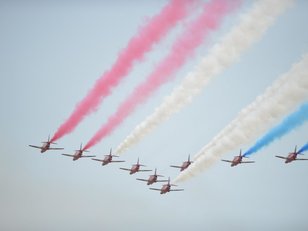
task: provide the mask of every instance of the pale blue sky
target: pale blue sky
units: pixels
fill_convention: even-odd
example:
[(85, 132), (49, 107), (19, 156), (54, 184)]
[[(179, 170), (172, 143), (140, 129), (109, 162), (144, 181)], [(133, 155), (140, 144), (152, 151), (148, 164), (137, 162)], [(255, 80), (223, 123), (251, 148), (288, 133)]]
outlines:
[[(186, 191), (162, 196), (134, 179), (147, 174), (129, 176), (127, 172), (121, 171), (118, 167), (128, 167), (136, 161), (137, 157), (150, 168), (158, 168), (160, 173), (174, 178), (177, 174), (177, 169), (170, 169), (168, 165), (180, 163), (186, 159), (188, 154), (194, 154), (235, 117), (238, 111), (247, 105), (280, 75), (284, 73), (308, 51), (307, 11), (308, 1), (298, 0), (295, 5), (279, 18), (260, 41), (243, 55), (240, 61), (215, 79), (188, 107), (161, 126), (121, 157), (128, 162), (101, 167), (98, 163), (85, 159), (74, 162), (56, 152), (48, 152), (42, 155), (36, 150), (29, 148), (27, 144), (38, 144), (54, 132), (91, 87), (97, 78), (112, 65), (118, 54), (146, 18), (157, 13), (167, 1), (124, 1), (91, 1), (86, 3), (71, 1), (47, 3), (11, 1), (0, 1), (0, 102), (1, 107), (0, 120), (1, 131), (0, 168), (1, 191), (0, 204), (0, 230), (7, 230), (158, 230), (172, 229), (183, 230), (307, 230), (308, 224), (306, 217), (308, 202), (308, 188), (307, 184), (308, 162), (297, 162), (286, 166), (273, 155), (284, 155), (298, 145), (302, 145), (307, 142), (307, 125), (300, 128), (253, 156), (257, 164), (232, 168), (222, 162), (217, 164), (208, 171), (181, 185)], [(75, 132), (59, 141), (59, 146), (64, 146), (67, 153), (77, 148), (81, 142), (86, 142), (132, 89), (146, 77), (168, 50), (180, 28), (178, 27), (136, 66), (127, 78), (101, 106), (97, 112), (82, 123)], [(238, 16), (251, 6), (252, 1), (246, 1), (240, 10), (226, 19), (222, 29), (215, 33), (208, 42), (199, 48), (197, 53), (178, 73), (175, 80), (163, 86), (151, 99), (128, 118), (113, 134), (90, 151), (99, 157), (118, 145), (126, 135), (158, 105), (164, 97), (206, 53), (209, 46), (214, 43), (239, 20)], [(225, 158), (231, 158), (238, 153), (226, 153)], [(242, 148), (247, 149), (250, 144)]]

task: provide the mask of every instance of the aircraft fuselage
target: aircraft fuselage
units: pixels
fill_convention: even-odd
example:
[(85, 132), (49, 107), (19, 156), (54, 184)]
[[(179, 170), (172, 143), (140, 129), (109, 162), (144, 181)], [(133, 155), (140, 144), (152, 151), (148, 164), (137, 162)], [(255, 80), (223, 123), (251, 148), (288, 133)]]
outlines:
[(73, 160), (74, 161), (79, 160), (77, 159), (81, 158), (83, 152), (79, 150), (77, 151), (76, 151), (74, 155)]
[(106, 155), (103, 161), (102, 160), (102, 165), (107, 165), (107, 164), (111, 163), (112, 159), (112, 156), (111, 155), (107, 155), (107, 157)]
[(151, 175), (148, 180), (147, 183), (147, 185), (150, 185), (156, 182), (157, 182), (157, 175)]
[(140, 165), (136, 164), (134, 165), (133, 165), (130, 171), (130, 173), (131, 175), (139, 171), (140, 167)]
[(244, 157), (241, 156), (235, 156), (231, 164), (231, 167), (235, 166), (241, 163), (242, 162), (242, 158)]
[(295, 160), (296, 160), (297, 156), (297, 153), (290, 153), (287, 157), (285, 161), (285, 163), (289, 163)]
[(161, 191), (160, 194), (164, 194), (168, 192), (170, 192), (171, 185), (167, 184), (165, 185), (163, 185), (162, 189), (161, 187)]
[(182, 171), (189, 167), (189, 165), (192, 163), (188, 161), (186, 161), (184, 162), (183, 163), (181, 167), (180, 171)]
[(46, 143), (42, 146), (41, 151), (41, 153), (43, 153), (47, 151), (50, 147), (50, 143)]

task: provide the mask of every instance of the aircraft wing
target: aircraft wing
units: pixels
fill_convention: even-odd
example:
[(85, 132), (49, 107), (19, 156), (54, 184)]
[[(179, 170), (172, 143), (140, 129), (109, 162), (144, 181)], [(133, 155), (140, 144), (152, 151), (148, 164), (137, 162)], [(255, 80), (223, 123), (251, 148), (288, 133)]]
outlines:
[(232, 161), (228, 160), (223, 160), (223, 159), (220, 161), (229, 162), (227, 163), (232, 163)]
[(135, 180), (143, 181), (147, 182), (149, 180), (143, 179), (136, 178), (138, 179)]
[(168, 182), (168, 180), (158, 180), (155, 182)]
[(65, 148), (49, 148), (49, 150), (63, 150)]
[(178, 166), (170, 165), (170, 167), (179, 168), (181, 168), (181, 166)]
[(91, 157), (97, 157), (94, 155), (82, 155), (81, 158), (85, 158), (84, 157), (86, 158)]
[(103, 160), (99, 159), (92, 158), (92, 160), (96, 161), (103, 162)]
[(184, 191), (184, 189), (170, 189), (170, 191)]
[(308, 159), (302, 158), (296, 158), (296, 160), (308, 160)]
[(35, 148), (42, 149), (42, 147), (33, 145), (28, 145), (31, 147)]
[(68, 154), (62, 154), (62, 155), (70, 157), (74, 157), (74, 155)]
[(241, 161), (241, 163), (255, 163), (255, 161)]
[(124, 161), (110, 161), (113, 162), (126, 162)]
[(131, 171), (131, 169), (125, 168), (119, 168), (122, 170)]
[(148, 188), (151, 190), (161, 191), (161, 189), (153, 188)]
[(139, 172), (151, 172), (153, 170), (139, 170)]
[(278, 156), (276, 155), (275, 157), (283, 159), (287, 159), (287, 158), (282, 156)]

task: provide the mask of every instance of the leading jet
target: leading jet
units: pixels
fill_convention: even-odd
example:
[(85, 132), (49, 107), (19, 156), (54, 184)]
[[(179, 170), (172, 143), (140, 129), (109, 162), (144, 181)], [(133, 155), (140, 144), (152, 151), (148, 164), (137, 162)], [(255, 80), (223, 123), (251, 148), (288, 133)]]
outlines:
[(52, 144), (57, 144), (55, 143), (50, 141), (50, 136), (48, 136), (48, 140), (43, 142), (42, 141), (43, 145), (42, 146), (28, 145), (31, 147), (35, 148), (40, 149), (40, 152), (43, 153), (47, 151), (48, 150), (62, 150), (65, 148), (53, 148), (49, 146)]

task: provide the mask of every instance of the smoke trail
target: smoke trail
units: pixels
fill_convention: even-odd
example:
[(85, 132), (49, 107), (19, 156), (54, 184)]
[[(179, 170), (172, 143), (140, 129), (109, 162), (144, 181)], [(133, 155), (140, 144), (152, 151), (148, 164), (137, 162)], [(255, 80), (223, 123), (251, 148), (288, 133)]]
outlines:
[(308, 143), (307, 143), (301, 148), (300, 149), (298, 152), (300, 153), (304, 152), (308, 150)]
[(218, 27), (225, 15), (235, 8), (237, 1), (221, 0), (212, 0), (207, 3), (205, 3), (201, 14), (193, 21), (189, 24), (187, 29), (179, 36), (173, 45), (169, 53), (160, 63), (144, 82), (139, 85), (133, 92), (119, 107), (116, 113), (110, 117), (107, 123), (103, 126), (100, 129), (87, 144), (86, 148), (89, 148), (99, 142), (103, 138), (112, 132), (129, 114), (133, 112), (138, 105), (146, 101), (147, 98), (164, 83), (171, 79), (175, 71), (184, 64), (187, 59), (193, 54), (195, 49), (199, 46), (210, 32)]
[(140, 28), (138, 33), (130, 40), (125, 49), (121, 52), (116, 61), (110, 70), (105, 72), (96, 82), (94, 86), (80, 103), (76, 105), (75, 109), (65, 122), (60, 126), (54, 135), (51, 140), (53, 142), (59, 139), (65, 135), (73, 131), (76, 127), (85, 117), (87, 115), (94, 111), (104, 98), (110, 94), (112, 89), (119, 84), (119, 83), (129, 72), (132, 68), (135, 62), (143, 59), (145, 53), (151, 50), (154, 44), (160, 41), (167, 33), (170, 30), (181, 20), (185, 18), (192, 6), (197, 1), (183, 0), (170, 0), (170, 2), (162, 9), (160, 13), (152, 18), (147, 24)]
[(297, 105), (303, 101), (307, 100), (308, 94), (308, 54), (303, 56), (301, 61), (293, 66), (290, 71), (274, 82), (273, 86), (269, 87), (264, 94), (257, 97), (255, 101), (242, 110), (235, 119), (205, 146), (201, 150), (196, 157), (194, 163), (185, 171), (180, 174), (176, 179), (176, 181), (181, 181), (189, 179), (198, 173), (208, 168), (217, 161), (218, 161), (223, 154), (231, 151), (248, 142), (265, 132), (270, 127), (278, 121), (291, 110), (294, 110)]
[(292, 113), (288, 116), (279, 124), (273, 128), (266, 134), (255, 143), (249, 150), (244, 153), (244, 156), (248, 156), (258, 151), (262, 148), (268, 145), (275, 140), (280, 138), (284, 135), (290, 132), (307, 121), (308, 117), (308, 103), (304, 103), (294, 112)]
[(242, 16), (241, 22), (236, 26), (217, 44), (211, 49), (209, 53), (194, 70), (193, 72), (189, 73), (179, 86), (173, 90), (171, 94), (165, 98), (162, 104), (156, 108), (153, 114), (149, 116), (132, 131), (116, 149), (116, 153), (121, 154), (129, 148), (140, 141), (145, 136), (149, 133), (161, 123), (168, 119), (175, 113), (181, 110), (186, 105), (190, 103), (195, 96), (199, 94), (204, 87), (215, 77), (232, 64), (237, 61), (244, 51), (250, 47), (254, 43), (262, 36), (270, 25), (274, 22), (276, 17), (284, 11), (290, 4), (291, 0), (263, 0), (255, 3), (251, 10)]

